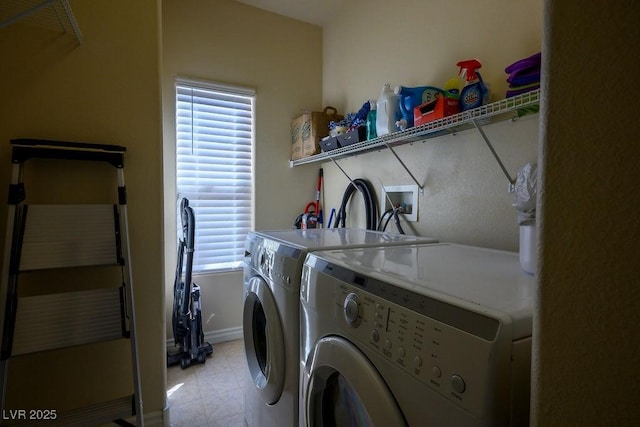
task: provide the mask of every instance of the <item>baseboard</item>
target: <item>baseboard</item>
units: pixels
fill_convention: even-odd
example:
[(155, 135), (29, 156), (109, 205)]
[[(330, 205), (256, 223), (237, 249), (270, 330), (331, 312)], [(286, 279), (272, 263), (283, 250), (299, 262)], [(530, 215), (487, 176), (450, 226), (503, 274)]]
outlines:
[[(150, 412), (144, 414), (144, 425), (150, 427), (170, 427), (169, 407), (167, 407), (161, 410)], [(136, 417), (134, 416), (124, 420), (132, 425), (136, 425)]]
[(168, 405), (161, 411), (162, 422), (163, 423), (159, 425), (162, 427), (171, 427), (170, 418), (170, 406)]
[(167, 409), (162, 410), (150, 412), (151, 413), (145, 413), (144, 418), (144, 422), (145, 426), (156, 427), (169, 427), (170, 423), (169, 415)]
[[(235, 340), (243, 338), (243, 333), (242, 326), (206, 332), (205, 335), (205, 341), (213, 344)], [(168, 339), (166, 343), (167, 347), (174, 347), (174, 339)]]

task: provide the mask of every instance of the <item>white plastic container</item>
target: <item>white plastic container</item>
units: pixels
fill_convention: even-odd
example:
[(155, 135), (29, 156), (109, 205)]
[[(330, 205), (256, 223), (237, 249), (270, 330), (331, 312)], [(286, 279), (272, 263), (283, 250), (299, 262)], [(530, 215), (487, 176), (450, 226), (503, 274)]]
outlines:
[(395, 94), (388, 83), (385, 84), (377, 101), (376, 126), (376, 132), (378, 137), (397, 131), (396, 121), (401, 118), (399, 101), (401, 96)]
[(528, 225), (520, 225), (520, 242), (519, 257), (521, 266), (524, 271), (530, 274), (535, 274), (537, 267), (538, 250), (537, 237), (537, 227), (535, 223)]

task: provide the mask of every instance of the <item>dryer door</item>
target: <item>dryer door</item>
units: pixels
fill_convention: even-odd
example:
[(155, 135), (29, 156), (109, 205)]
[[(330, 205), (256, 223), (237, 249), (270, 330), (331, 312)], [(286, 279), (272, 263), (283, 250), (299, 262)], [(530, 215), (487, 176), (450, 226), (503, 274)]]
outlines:
[(268, 285), (261, 276), (253, 276), (245, 286), (245, 296), (243, 314), (243, 332), (246, 355), (251, 377), (265, 403), (271, 405), (278, 401), (283, 391), (285, 376), (285, 352), (282, 325), (275, 299)]
[(309, 371), (310, 375), (304, 398), (304, 416), (309, 426), (407, 426), (406, 421), (394, 397), (378, 372), (365, 355), (355, 346), (344, 338), (332, 336), (319, 340), (316, 344)]

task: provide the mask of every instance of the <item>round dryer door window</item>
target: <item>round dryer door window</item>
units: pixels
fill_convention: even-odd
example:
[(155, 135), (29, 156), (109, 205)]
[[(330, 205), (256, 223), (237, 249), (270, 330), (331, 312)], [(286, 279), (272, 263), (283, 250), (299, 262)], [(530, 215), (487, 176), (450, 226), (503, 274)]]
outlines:
[(309, 370), (310, 375), (305, 394), (304, 408), (306, 420), (309, 426), (401, 426), (407, 426), (405, 418), (386, 384), (368, 358), (355, 346), (344, 338), (332, 336), (323, 338), (316, 343)]
[(250, 373), (262, 399), (267, 405), (275, 404), (279, 399), (283, 391), (285, 379), (285, 352), (282, 326), (275, 299), (267, 283), (260, 276), (253, 276), (245, 286), (245, 296), (243, 314), (243, 330), (245, 350)]

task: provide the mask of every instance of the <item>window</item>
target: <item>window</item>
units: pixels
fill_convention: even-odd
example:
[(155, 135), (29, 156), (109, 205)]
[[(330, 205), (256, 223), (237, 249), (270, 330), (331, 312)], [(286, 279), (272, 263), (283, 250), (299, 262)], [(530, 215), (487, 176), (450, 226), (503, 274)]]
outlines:
[[(178, 206), (183, 197), (187, 198), (194, 211), (196, 221), (193, 272), (199, 273), (241, 268), (244, 254), (244, 241), (253, 224), (252, 196), (253, 192), (252, 160), (255, 94), (252, 90), (192, 80), (176, 79), (176, 167)], [(177, 216), (179, 235), (182, 236), (181, 217)]]

